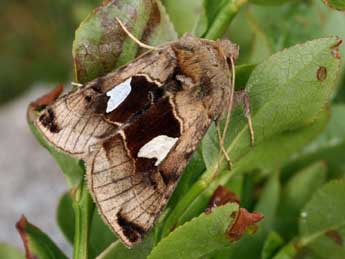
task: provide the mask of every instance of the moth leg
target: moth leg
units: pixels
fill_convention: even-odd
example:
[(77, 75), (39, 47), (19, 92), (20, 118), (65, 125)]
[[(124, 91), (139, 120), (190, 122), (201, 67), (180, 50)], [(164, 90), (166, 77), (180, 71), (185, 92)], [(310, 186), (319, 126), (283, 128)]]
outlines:
[(216, 123), (216, 127), (218, 139), (220, 150), (221, 154), (222, 152), (228, 164), (229, 169), (231, 170), (232, 168), (232, 163), (230, 158), (224, 146), (224, 139), (223, 139), (220, 127), (220, 123), (219, 120), (216, 120), (215, 123)]
[(254, 145), (255, 139), (254, 131), (253, 127), (252, 122), (250, 107), (250, 103), (248, 94), (243, 90), (239, 91), (234, 92), (234, 104), (235, 106), (239, 105), (243, 105), (244, 111), (244, 115), (247, 119), (248, 126), (250, 133), (250, 141), (252, 146)]

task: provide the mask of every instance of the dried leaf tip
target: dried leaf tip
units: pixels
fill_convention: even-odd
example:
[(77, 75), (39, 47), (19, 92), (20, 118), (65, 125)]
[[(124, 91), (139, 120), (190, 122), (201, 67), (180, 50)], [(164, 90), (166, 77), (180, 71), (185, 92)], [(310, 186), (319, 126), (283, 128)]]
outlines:
[(210, 199), (208, 206), (205, 212), (208, 213), (209, 213), (215, 208), (230, 202), (230, 203), (234, 203), (234, 202), (239, 204), (240, 202), (240, 200), (235, 193), (232, 192), (223, 186), (219, 185), (217, 188)]
[(229, 226), (229, 227), (226, 231), (226, 235), (232, 242), (238, 240), (243, 236), (245, 232), (250, 232), (248, 233), (253, 234), (257, 231), (258, 227), (255, 224), (263, 219), (264, 217), (261, 213), (257, 212), (250, 213), (244, 208), (240, 208), (238, 212), (234, 215), (235, 219), (233, 224)]
[(27, 227), (28, 222), (25, 216), (23, 214), (16, 224), (16, 228), (20, 235), (22, 239), (25, 249), (26, 258), (29, 259), (33, 259), (35, 258), (31, 253), (29, 249), (28, 242), (28, 237), (25, 231), (26, 225)]

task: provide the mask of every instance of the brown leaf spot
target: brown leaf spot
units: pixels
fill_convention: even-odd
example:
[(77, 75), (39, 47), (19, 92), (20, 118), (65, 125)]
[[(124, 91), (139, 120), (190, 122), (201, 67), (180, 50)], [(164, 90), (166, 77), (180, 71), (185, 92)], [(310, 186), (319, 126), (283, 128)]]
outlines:
[(36, 100), (30, 103), (30, 108), (34, 110), (38, 110), (46, 106), (51, 104), (59, 97), (63, 90), (63, 86), (62, 84), (58, 84), (53, 90), (46, 94), (40, 97)]
[(319, 67), (316, 74), (317, 78), (317, 80), (322, 82), (322, 81), (326, 80), (327, 76), (327, 68), (323, 66), (322, 66), (320, 67)]
[(37, 257), (31, 254), (30, 249), (29, 251), (28, 241), (28, 237), (26, 232), (25, 229), (28, 223), (28, 222), (25, 216), (23, 215), (20, 219), (16, 224), (16, 228), (20, 235), (22, 239), (25, 249), (26, 258), (29, 259), (37, 259)]
[(343, 244), (343, 241), (341, 236), (338, 232), (334, 230), (329, 230), (331, 231), (328, 231), (325, 233), (327, 237), (328, 237), (333, 240), (336, 244), (341, 245)]
[(338, 38), (337, 39), (337, 43), (331, 47), (331, 53), (336, 59), (340, 59), (341, 57), (339, 50), (339, 47), (342, 43), (342, 39)]
[(232, 241), (236, 241), (240, 239), (246, 231), (248, 231), (252, 234), (254, 234), (257, 230), (257, 226), (254, 224), (256, 223), (263, 219), (264, 216), (260, 213), (256, 212), (251, 213), (249, 212), (244, 208), (240, 208), (237, 214), (235, 215), (231, 215), (236, 218), (235, 219), (234, 223), (229, 226), (225, 233), (228, 238)]
[(209, 214), (212, 210), (213, 209), (217, 207), (225, 204), (231, 202), (235, 202), (239, 204), (240, 202), (239, 196), (238, 198), (236, 195), (236, 194), (230, 191), (226, 188), (223, 186), (218, 186), (214, 193), (213, 194), (210, 200), (207, 208), (205, 212)]

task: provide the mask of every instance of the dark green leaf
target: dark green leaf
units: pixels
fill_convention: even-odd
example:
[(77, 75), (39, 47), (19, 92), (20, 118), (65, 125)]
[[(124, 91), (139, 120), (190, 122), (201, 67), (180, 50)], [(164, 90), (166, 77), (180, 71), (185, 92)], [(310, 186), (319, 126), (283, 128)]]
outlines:
[(159, 1), (149, 0), (112, 0), (105, 2), (91, 13), (81, 24), (76, 32), (75, 39), (73, 46), (73, 54), (75, 67), (76, 81), (84, 83), (103, 75), (118, 67), (127, 63), (136, 57), (139, 52), (139, 48), (135, 42), (129, 38), (119, 25), (115, 18), (121, 19), (130, 32), (140, 40), (149, 44), (156, 45), (168, 41), (175, 40), (177, 36), (164, 8)]
[(8, 244), (4, 243), (0, 243), (0, 258), (7, 259), (24, 259), (24, 256), (22, 252), (18, 249)]
[(110, 229), (104, 222), (99, 214), (98, 210), (95, 210), (93, 215), (90, 232), (90, 238), (89, 243), (91, 258), (93, 258), (100, 254), (103, 251), (109, 246), (116, 241), (116, 236), (112, 233)]
[(314, 247), (316, 255), (319, 253), (325, 254), (327, 252), (329, 258), (334, 258), (336, 254), (338, 258), (345, 257), (345, 250), (342, 244), (345, 232), (345, 205), (344, 201), (345, 193), (345, 180), (334, 180), (325, 185), (315, 193), (309, 203), (305, 206), (300, 215), (299, 227), (301, 238), (300, 243), (305, 246), (319, 241), (316, 239), (326, 237), (332, 241), (333, 248), (327, 251), (323, 251)]
[[(107, 247), (116, 240), (115, 236), (110, 230), (108, 226), (104, 223), (96, 209), (93, 214), (90, 232), (89, 248), (91, 257), (93, 258), (99, 254)], [(73, 201), (69, 192), (66, 192), (61, 198), (59, 202), (57, 213), (57, 221), (60, 228), (66, 238), (69, 242), (73, 243), (74, 239), (75, 223), (75, 218), (73, 206)]]
[(72, 203), (72, 198), (69, 192), (65, 192), (67, 193), (63, 194), (59, 201), (57, 211), (57, 222), (60, 229), (64, 235), (67, 240), (71, 243), (73, 243), (74, 238), (75, 224), (75, 218)]
[(290, 243), (281, 249), (274, 259), (292, 259), (302, 255), (302, 258), (319, 259), (326, 259), (330, 258), (335, 259), (341, 259), (345, 257), (345, 250), (343, 241), (345, 237), (345, 205), (344, 201), (345, 189), (345, 180), (334, 180), (326, 184), (317, 191), (301, 212), (299, 223), (299, 237), (294, 238)]
[(27, 258), (51, 259), (54, 258), (67, 259), (66, 255), (64, 255), (62, 251), (58, 248), (50, 238), (38, 228), (28, 222), (24, 216), (16, 224), (17, 229), (20, 234), (24, 244)]
[(235, 90), (240, 90), (244, 89), (251, 74), (254, 69), (255, 69), (256, 65), (257, 64), (245, 64), (237, 66), (236, 67), (236, 72), (235, 70), (236, 75), (235, 88)]
[(325, 182), (326, 178), (326, 165), (322, 162), (318, 162), (313, 164), (299, 172), (296, 173), (287, 183), (284, 187), (278, 213), (276, 225), (277, 230), (287, 241), (293, 237), (298, 234), (297, 225), (298, 220), (300, 212), (304, 205), (311, 197), (314, 192)]
[(215, 209), (209, 214), (203, 214), (196, 218), (195, 218), (174, 230), (171, 234), (162, 240), (152, 251), (148, 258), (150, 259), (161, 258), (169, 259), (172, 258), (197, 258), (202, 257), (216, 250), (224, 247), (230, 245), (230, 240), (226, 237), (225, 232), (230, 224), (230, 227), (234, 220), (232, 216), (239, 209), (237, 204), (229, 204)]
[(271, 259), (278, 250), (284, 243), (284, 242), (281, 236), (275, 232), (273, 231), (271, 232), (270, 232), (266, 240), (265, 240), (261, 254), (261, 259)]

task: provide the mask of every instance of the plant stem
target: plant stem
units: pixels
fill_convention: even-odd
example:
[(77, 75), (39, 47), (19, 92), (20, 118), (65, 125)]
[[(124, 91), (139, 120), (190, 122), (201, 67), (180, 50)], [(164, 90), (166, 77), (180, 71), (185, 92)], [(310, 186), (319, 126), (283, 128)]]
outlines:
[(238, 12), (240, 8), (241, 7), (245, 4), (246, 4), (248, 0), (231, 0), (219, 13), (211, 26), (204, 36), (204, 38), (215, 40), (221, 37), (225, 32), (229, 26), (231, 22)]
[(94, 204), (90, 195), (88, 191), (87, 186), (84, 180), (77, 189), (75, 193), (75, 197), (73, 202), (73, 206), (75, 215), (75, 229), (74, 244), (73, 259), (88, 259), (88, 247), (90, 227), (92, 219), (94, 208)]

